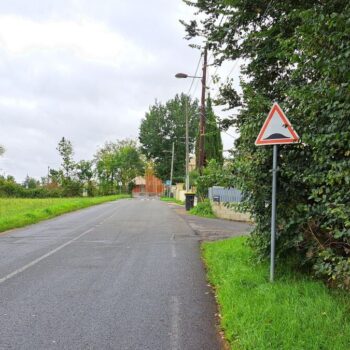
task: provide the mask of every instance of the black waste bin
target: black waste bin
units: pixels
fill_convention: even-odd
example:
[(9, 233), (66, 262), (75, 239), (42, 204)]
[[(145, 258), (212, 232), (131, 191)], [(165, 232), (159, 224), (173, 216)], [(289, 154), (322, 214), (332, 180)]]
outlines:
[(193, 193), (185, 193), (186, 200), (185, 201), (185, 205), (186, 211), (188, 211), (192, 208), (194, 207), (194, 202), (195, 194)]

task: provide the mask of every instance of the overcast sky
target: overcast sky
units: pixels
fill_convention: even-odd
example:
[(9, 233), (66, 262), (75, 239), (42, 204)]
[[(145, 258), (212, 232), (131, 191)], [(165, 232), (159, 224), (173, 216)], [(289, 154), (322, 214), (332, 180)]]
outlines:
[[(188, 91), (190, 80), (175, 80), (174, 73), (182, 71), (193, 73), (198, 62), (199, 52), (188, 47), (188, 42), (183, 39), (185, 32), (178, 20), (192, 18), (192, 9), (187, 7), (181, 0), (157, 0), (137, 1), (115, 0), (0, 0), (0, 144), (6, 148), (6, 154), (0, 160), (0, 173), (13, 175), (21, 182), (27, 174), (37, 178), (46, 175), (48, 166), (58, 168), (60, 161), (56, 147), (62, 135), (72, 141), (75, 152), (75, 160), (91, 159), (99, 146), (105, 142), (123, 138), (137, 138), (140, 121), (155, 99), (165, 102), (176, 94)], [(233, 139), (224, 133), (224, 149), (232, 148)], [(195, 97), (199, 97), (200, 89), (192, 89)]]

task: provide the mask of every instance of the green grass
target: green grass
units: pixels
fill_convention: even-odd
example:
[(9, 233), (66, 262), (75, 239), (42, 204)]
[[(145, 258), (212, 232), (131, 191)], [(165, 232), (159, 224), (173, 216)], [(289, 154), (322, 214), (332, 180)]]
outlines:
[(203, 256), (208, 268), (208, 276), (211, 283), (215, 286), (221, 315), (221, 325), (225, 332), (226, 337), (233, 349), (265, 350), (269, 349), (288, 350), (350, 350), (350, 295), (339, 291), (331, 291), (320, 282), (312, 280), (304, 276), (292, 273), (286, 268), (279, 268), (276, 280), (273, 284), (268, 282), (269, 267), (267, 263), (256, 264), (254, 258), (252, 250), (246, 245), (246, 238), (241, 237), (212, 243), (204, 243), (202, 247)]
[(197, 206), (193, 207), (189, 212), (190, 214), (202, 217), (211, 218), (216, 218), (215, 214), (213, 213), (211, 205), (209, 200), (206, 200), (202, 202), (198, 202)]
[(178, 204), (180, 205), (184, 205), (184, 202), (176, 199), (177, 198), (164, 197), (159, 198), (161, 199), (161, 201), (172, 203)]
[(115, 195), (113, 196), (74, 198), (56, 198), (34, 199), (12, 198), (0, 198), (0, 232), (2, 232), (14, 228), (22, 227), (27, 225), (36, 223), (42, 220), (48, 219), (62, 214), (90, 206), (118, 199), (129, 198), (129, 195)]

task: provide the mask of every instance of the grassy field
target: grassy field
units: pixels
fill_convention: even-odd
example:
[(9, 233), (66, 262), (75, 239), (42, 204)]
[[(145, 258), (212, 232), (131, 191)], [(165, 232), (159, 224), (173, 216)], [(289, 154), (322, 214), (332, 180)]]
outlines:
[(22, 227), (27, 225), (36, 223), (42, 220), (48, 219), (59, 215), (79, 209), (113, 200), (125, 198), (129, 198), (129, 195), (117, 195), (113, 196), (74, 198), (57, 198), (35, 199), (9, 198), (0, 198), (0, 232), (2, 232), (14, 228)]
[(212, 243), (204, 243), (202, 247), (203, 256), (208, 268), (209, 281), (215, 286), (221, 315), (221, 325), (225, 332), (226, 337), (233, 349), (262, 350), (270, 349), (287, 350), (350, 350), (350, 294), (328, 290), (321, 282), (314, 281), (302, 276), (294, 274), (285, 268), (281, 272), (281, 265), (277, 273), (277, 281), (272, 284), (268, 282), (269, 264), (256, 264), (251, 250), (246, 244), (246, 238), (241, 237)]

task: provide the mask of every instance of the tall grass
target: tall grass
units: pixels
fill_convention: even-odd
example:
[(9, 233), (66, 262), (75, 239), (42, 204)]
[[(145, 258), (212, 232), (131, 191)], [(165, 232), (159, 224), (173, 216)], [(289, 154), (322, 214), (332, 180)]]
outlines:
[(221, 324), (233, 349), (275, 350), (350, 350), (350, 294), (328, 290), (322, 283), (294, 273), (286, 267), (279, 265), (277, 280), (273, 284), (268, 282), (268, 263), (259, 264), (255, 263), (253, 251), (245, 244), (246, 238), (241, 237), (212, 243), (204, 243), (203, 248), (203, 253), (208, 269), (209, 280), (215, 286), (221, 314)]
[(185, 204), (184, 203), (184, 202), (173, 197), (168, 197), (162, 196), (164, 197), (160, 197), (160, 200), (166, 202), (173, 203), (181, 205)]
[(210, 201), (207, 199), (203, 200), (205, 201), (199, 202), (198, 202), (197, 206), (193, 207), (189, 212), (191, 214), (198, 216), (209, 218), (214, 218), (216, 217), (212, 209)]
[(129, 198), (129, 195), (116, 195), (112, 196), (75, 198), (56, 198), (36, 199), (14, 198), (0, 198), (0, 232), (2, 232), (14, 228), (22, 227), (27, 225), (36, 223), (42, 220), (48, 219), (62, 214), (90, 206), (106, 202), (124, 198)]

